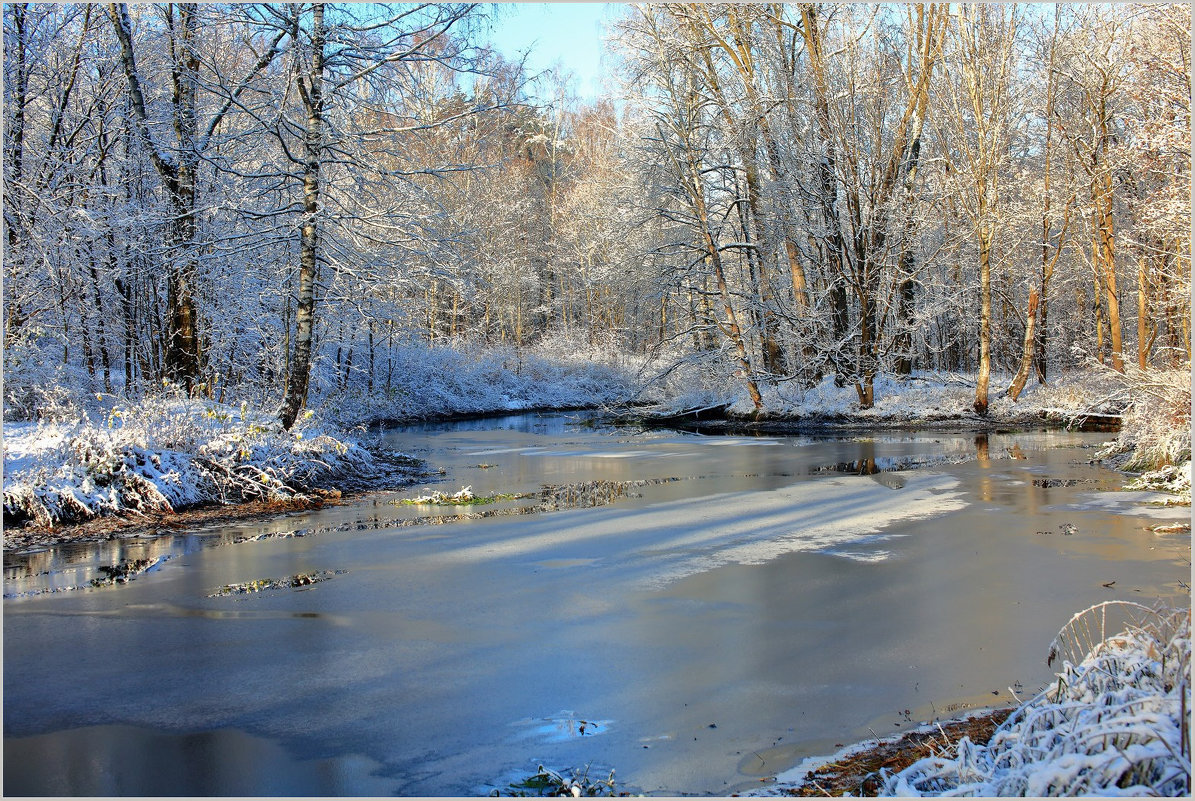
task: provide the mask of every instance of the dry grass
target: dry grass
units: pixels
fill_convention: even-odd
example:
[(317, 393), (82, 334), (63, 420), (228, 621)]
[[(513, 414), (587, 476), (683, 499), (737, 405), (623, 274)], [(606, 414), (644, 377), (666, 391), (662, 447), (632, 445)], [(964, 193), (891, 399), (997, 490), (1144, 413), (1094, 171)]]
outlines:
[(780, 793), (787, 796), (812, 797), (842, 796), (846, 795), (875, 797), (880, 786), (880, 770), (899, 771), (925, 757), (941, 754), (964, 736), (978, 744), (986, 743), (998, 727), (1011, 713), (1013, 709), (1000, 709), (965, 719), (938, 724), (934, 729), (908, 732), (898, 738), (890, 738), (876, 743), (866, 750), (850, 754), (839, 761), (822, 766), (808, 773), (800, 786), (779, 788)]

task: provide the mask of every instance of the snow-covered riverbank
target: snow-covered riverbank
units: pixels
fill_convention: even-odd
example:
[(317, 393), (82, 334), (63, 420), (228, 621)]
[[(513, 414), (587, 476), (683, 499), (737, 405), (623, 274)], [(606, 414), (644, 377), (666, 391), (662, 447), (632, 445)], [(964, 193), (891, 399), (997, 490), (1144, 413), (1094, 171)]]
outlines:
[(406, 455), (371, 451), (337, 430), (320, 427), (310, 416), (288, 432), (267, 414), (206, 400), (167, 395), (132, 404), (111, 402), (104, 414), (82, 415), (73, 422), (4, 422), (4, 514), (6, 546), (14, 529), (26, 525), (48, 530), (108, 515), (124, 515), (133, 520), (208, 505), (229, 505), (255, 501), (297, 504), (317, 500), (328, 492), (407, 483), (420, 473), (419, 463)]
[(965, 736), (953, 743), (940, 725), (936, 752), (896, 770), (880, 768), (873, 773), (842, 775), (853, 763), (869, 764), (860, 755), (881, 751), (890, 765), (898, 763), (893, 741), (875, 741), (856, 745), (828, 757), (811, 759), (776, 777), (776, 785), (759, 790), (759, 795), (821, 795), (825, 786), (841, 788), (857, 779), (855, 791), (866, 785), (879, 796), (958, 796), (1189, 795), (1191, 759), (1188, 713), (1190, 708), (1190, 609), (1152, 609), (1134, 603), (1115, 601), (1096, 605), (1075, 615), (1049, 648), (1049, 659), (1062, 661), (1056, 684), (1020, 705), (980, 744)]
[[(380, 420), (441, 419), (536, 408), (573, 408), (626, 403), (636, 396), (628, 369), (600, 359), (556, 364), (542, 354), (503, 358), (496, 351), (471, 360), (449, 348), (405, 365), (403, 391), (330, 395), (286, 432), (272, 415), (244, 404), (234, 406), (168, 391), (134, 403), (103, 395), (81, 399), (38, 422), (4, 423), (4, 520), (6, 529), (30, 525), (46, 530), (111, 515), (171, 514), (189, 508), (260, 501), (296, 504), (318, 499), (322, 492), (402, 486), (417, 474), (418, 464), (404, 455), (370, 451), (345, 430)], [(1146, 474), (1143, 486), (1178, 493), (1180, 503), (1190, 501), (1190, 420), (1170, 420), (1151, 393), (1135, 397), (1120, 378), (1098, 371), (1062, 374), (1049, 385), (1029, 385), (1018, 402), (995, 397), (988, 415), (979, 418), (971, 409), (972, 383), (965, 377), (935, 373), (877, 378), (875, 406), (860, 410), (854, 387), (836, 387), (831, 376), (806, 391), (783, 383), (767, 390), (761, 426), (812, 425), (863, 428), (960, 425), (981, 427), (1067, 425), (1097, 414), (1130, 422), (1103, 455), (1130, 472), (1144, 471), (1150, 460), (1163, 463), (1165, 474)], [(732, 389), (700, 389), (696, 381), (684, 392), (673, 385), (650, 414), (678, 420), (694, 409), (714, 407), (724, 413), (723, 426), (742, 426), (750, 410)], [(1183, 382), (1167, 374), (1163, 379), (1177, 387)]]
[[(660, 415), (675, 415), (698, 410), (719, 409), (735, 421), (802, 422), (815, 424), (888, 425), (901, 426), (961, 422), (981, 425), (1036, 424), (1065, 424), (1089, 417), (1118, 418), (1131, 401), (1120, 382), (1106, 373), (1087, 371), (1065, 371), (1045, 385), (1029, 383), (1016, 402), (1000, 393), (993, 393), (987, 415), (977, 415), (973, 408), (975, 392), (974, 376), (919, 370), (910, 376), (877, 375), (872, 407), (861, 409), (858, 394), (853, 384), (837, 386), (833, 376), (825, 376), (817, 385), (804, 389), (792, 383), (760, 387), (764, 406), (757, 413), (746, 393), (733, 387), (704, 387), (698, 382), (672, 382), (670, 395), (652, 410)], [(992, 386), (1011, 381), (1011, 376), (993, 375)]]

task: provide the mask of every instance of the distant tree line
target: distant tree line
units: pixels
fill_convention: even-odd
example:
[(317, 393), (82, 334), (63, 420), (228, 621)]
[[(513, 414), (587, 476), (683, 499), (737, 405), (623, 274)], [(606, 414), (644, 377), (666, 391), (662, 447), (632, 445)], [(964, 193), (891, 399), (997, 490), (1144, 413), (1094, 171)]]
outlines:
[(658, 364), (698, 363), (713, 376), (741, 383), (760, 407), (768, 385), (834, 378), (871, 406), (876, 375), (934, 369), (975, 375), (977, 411), (986, 410), (992, 369), (1014, 376), (1009, 394), (1090, 357), (1116, 368), (1182, 365), (1190, 360), (1190, 21), (1188, 5), (1033, 5), (644, 4), (626, 7), (610, 35), (626, 89), (618, 96), (580, 104), (563, 76), (535, 76), (482, 46), (489, 7), (470, 4), (8, 4), (4, 4), (4, 324), (6, 404), (19, 408), (21, 390), (44, 380), (135, 396), (164, 381), (216, 397), (226, 391), (275, 407), (288, 428), (313, 393), (389, 391), (402, 382), (391, 357), (399, 346), (521, 347), (551, 338), (653, 357)]

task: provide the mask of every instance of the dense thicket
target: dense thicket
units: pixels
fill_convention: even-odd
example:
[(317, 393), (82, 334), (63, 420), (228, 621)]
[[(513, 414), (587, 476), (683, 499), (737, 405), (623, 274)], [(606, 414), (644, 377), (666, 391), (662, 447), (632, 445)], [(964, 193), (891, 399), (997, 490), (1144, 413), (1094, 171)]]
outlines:
[(582, 105), (559, 77), (538, 80), (484, 48), (486, 7), (451, 4), (9, 4), (4, 5), (4, 322), (6, 415), (31, 414), (53, 389), (138, 395), (163, 382), (277, 408), (287, 426), (311, 396), (400, 396), (410, 347), (520, 348), (546, 342), (649, 357), (655, 375), (689, 363), (717, 382), (739, 382), (759, 407), (770, 384), (810, 385), (831, 374), (871, 406), (878, 374), (933, 369), (975, 374), (977, 411), (986, 409), (990, 374), (1016, 375), (1009, 393), (1092, 357), (1114, 368), (1182, 365), (1190, 360), (1190, 17), (1186, 5), (1012, 5), (658, 4), (627, 6), (610, 36), (627, 88), (620, 96)]

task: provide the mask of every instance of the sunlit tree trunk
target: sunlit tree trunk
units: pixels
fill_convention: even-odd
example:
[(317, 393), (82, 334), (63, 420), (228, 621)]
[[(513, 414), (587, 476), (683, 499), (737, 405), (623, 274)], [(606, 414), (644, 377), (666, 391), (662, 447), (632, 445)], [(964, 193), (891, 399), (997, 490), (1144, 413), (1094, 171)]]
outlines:
[[(306, 112), (306, 125), (303, 142), (304, 152), (302, 192), (304, 213), (300, 229), (299, 266), (294, 349), (286, 379), (283, 402), (279, 415), (283, 428), (291, 428), (306, 400), (309, 382), (315, 314), (315, 290), (320, 238), (319, 220), (325, 120), (323, 90), (326, 35), (323, 3), (313, 5), (311, 35), (311, 63), (306, 75), (296, 73), (295, 84)], [(298, 41), (300, 20), (297, 14), (292, 41)]]
[(1145, 256), (1141, 255), (1138, 259), (1137, 286), (1137, 345), (1138, 367), (1143, 370), (1148, 367), (1150, 351), (1153, 343), (1155, 333), (1151, 324), (1152, 320), (1149, 307), (1149, 283)]
[(1023, 390), (1028, 378), (1033, 360), (1035, 332), (1039, 299), (1038, 287), (1033, 287), (1030, 292), (1026, 313), (1026, 324), (1019, 370), (1006, 392), (1007, 396), (1015, 402)]
[(999, 218), (1001, 177), (1012, 135), (1013, 79), (1017, 67), (1015, 46), (1019, 17), (1017, 6), (969, 5), (960, 7), (954, 27), (953, 56), (949, 64), (948, 87), (952, 107), (949, 145), (955, 154), (953, 174), (956, 194), (972, 225), (978, 251), (979, 353), (974, 410), (981, 415), (988, 414), (992, 340), (992, 261), (994, 240)]
[(1111, 367), (1118, 372), (1124, 372), (1122, 332), (1115, 268), (1115, 221), (1112, 208), (1113, 202), (1112, 178), (1109, 169), (1103, 169), (1092, 181), (1092, 198), (1096, 216), (1096, 241), (1094, 245), (1094, 266), (1106, 303), (1110, 345)]

